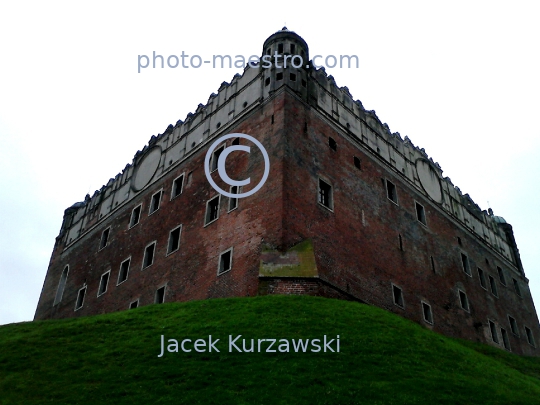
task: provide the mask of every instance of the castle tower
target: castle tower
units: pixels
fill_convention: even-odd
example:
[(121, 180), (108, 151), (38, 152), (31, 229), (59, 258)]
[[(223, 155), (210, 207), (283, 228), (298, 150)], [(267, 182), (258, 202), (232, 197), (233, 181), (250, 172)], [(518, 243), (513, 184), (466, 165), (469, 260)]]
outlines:
[[(444, 175), (439, 165), (407, 138), (394, 133), (344, 87), (339, 88), (323, 69), (314, 68), (307, 45), (301, 37), (285, 28), (270, 36), (264, 43), (260, 65), (247, 68), (209, 97), (207, 102), (151, 140), (125, 168), (98, 191), (67, 209), (56, 241), (34, 319), (62, 318), (124, 310), (142, 305), (174, 301), (267, 294), (306, 294), (354, 300), (382, 307), (446, 335), (487, 343), (519, 354), (538, 355), (539, 322), (510, 224), (491, 212), (483, 211)], [(246, 198), (233, 198), (216, 191), (205, 175), (205, 157), (209, 156), (208, 172), (217, 186), (233, 195), (250, 191), (263, 179), (266, 167), (264, 152), (246, 138), (223, 136), (235, 133), (253, 136), (268, 154), (269, 176), (260, 190)], [(226, 156), (226, 175), (235, 180), (251, 178), (251, 183), (236, 189), (219, 178), (218, 158), (230, 146), (250, 146), (250, 153), (236, 151)], [(264, 56), (273, 56), (270, 63), (265, 64)]]

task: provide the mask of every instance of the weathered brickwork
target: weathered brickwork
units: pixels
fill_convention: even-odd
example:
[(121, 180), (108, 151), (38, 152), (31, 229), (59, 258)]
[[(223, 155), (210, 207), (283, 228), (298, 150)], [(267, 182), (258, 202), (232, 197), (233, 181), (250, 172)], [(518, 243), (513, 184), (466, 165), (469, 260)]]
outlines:
[[(373, 111), (368, 111), (321, 69), (280, 67), (276, 63), (271, 68), (249, 67), (211, 96), (206, 106), (199, 105), (197, 111), (151, 140), (127, 168), (96, 193), (66, 210), (60, 234), (57, 238), (34, 319), (62, 318), (125, 310), (134, 302), (144, 306), (161, 300), (174, 301), (263, 294), (304, 294), (362, 301), (390, 310), (443, 334), (488, 343), (520, 354), (539, 355), (540, 326), (510, 226), (502, 218), (481, 210), (448, 179), (426, 153), (381, 123)], [(228, 133), (246, 133), (258, 139), (270, 155), (270, 174), (263, 188), (230, 210), (230, 198), (218, 194), (209, 184), (204, 173), (204, 157), (213, 140)], [(252, 144), (252, 153), (232, 153), (227, 160), (227, 174), (234, 179), (252, 178), (245, 191), (260, 181), (264, 167), (262, 155)], [(284, 29), (268, 38), (263, 47), (263, 54), (272, 53), (282, 44), (284, 51), (309, 56), (307, 45), (298, 35)], [(208, 224), (208, 202), (215, 197), (219, 197), (219, 217)], [(143, 269), (146, 248), (155, 242), (152, 264)], [(180, 226), (179, 249), (171, 252), (175, 244), (171, 232)], [(174, 196), (175, 180), (183, 174), (182, 192)], [(151, 213), (152, 197), (161, 191), (158, 209)], [(230, 189), (215, 173), (211, 174), (221, 188)], [(140, 206), (140, 219), (135, 225), (133, 210)], [(106, 292), (100, 279), (110, 271)], [(129, 272), (122, 272), (122, 263), (129, 259)], [(103, 232), (108, 229), (108, 241), (103, 247)], [(229, 250), (232, 263), (223, 264)], [(84, 302), (80, 290), (85, 289)]]

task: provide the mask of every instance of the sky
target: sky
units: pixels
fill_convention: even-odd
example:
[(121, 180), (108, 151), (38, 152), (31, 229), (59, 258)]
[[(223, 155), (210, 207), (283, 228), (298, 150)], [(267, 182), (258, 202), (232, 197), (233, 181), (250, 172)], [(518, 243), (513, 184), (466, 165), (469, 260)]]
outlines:
[(347, 86), (352, 95), (390, 126), (391, 131), (406, 136), (442, 166), (445, 175), (484, 210), (490, 208), (512, 224), (533, 298), (540, 306), (540, 217), (538, 213), (540, 161), (540, 132), (538, 122), (540, 103), (539, 3), (535, 1), (408, 1), (256, 2), (88, 1), (22, 1), (14, 2), (0, 1), (0, 324), (32, 321), (64, 210), (100, 188), (125, 167), (150, 139), (206, 102), (223, 81), (230, 82), (235, 73), (242, 73), (243, 68), (171, 68), (151, 67), (138, 71), (138, 55), (200, 55), (204, 61), (216, 54), (261, 55), (264, 39), (286, 26), (306, 39), (312, 55), (358, 55), (359, 68), (326, 68), (340, 86)]

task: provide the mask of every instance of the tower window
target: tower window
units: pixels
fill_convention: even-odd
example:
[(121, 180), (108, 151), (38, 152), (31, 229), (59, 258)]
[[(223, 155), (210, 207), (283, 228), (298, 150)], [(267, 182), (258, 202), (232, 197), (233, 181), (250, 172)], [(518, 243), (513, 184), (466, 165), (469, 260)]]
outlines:
[(404, 301), (402, 291), (402, 289), (394, 285), (392, 285), (393, 296), (394, 304), (402, 308), (404, 308)]
[(337, 151), (337, 144), (335, 140), (331, 137), (327, 138), (329, 139), (329, 146), (332, 150)]
[(436, 272), (436, 269), (434, 260), (433, 256), (430, 256), (431, 266), (433, 272)]
[(422, 307), (423, 315), (425, 322), (430, 323), (428, 324), (433, 324), (433, 316), (432, 312), (431, 307), (430, 305), (424, 302), (422, 302)]
[(486, 284), (485, 274), (484, 273), (482, 269), (478, 268), (478, 273), (480, 281), (482, 288), (487, 289)]
[(82, 287), (78, 292), (75, 308), (75, 310), (77, 310), (83, 307), (86, 291), (86, 285)]
[(181, 225), (170, 231), (168, 245), (167, 255), (174, 252), (178, 250), (180, 245)]
[(239, 137), (235, 138), (232, 142), (232, 145), (239, 145), (240, 143), (240, 138)]
[(278, 54), (282, 54), (283, 53), (283, 49), (284, 49), (283, 43), (279, 43), (278, 46)]
[(503, 328), (501, 328), (501, 334), (503, 342), (505, 349), (510, 350), (511, 350), (508, 336), (507, 331)]
[(276, 74), (276, 80), (278, 81), (283, 79), (283, 74), (284, 73), (280, 72)]
[(61, 274), (60, 280), (58, 286), (55, 298), (53, 305), (55, 305), (61, 302), (66, 283), (69, 270), (69, 265), (65, 266)]
[(220, 257), (218, 267), (218, 275), (222, 274), (232, 269), (232, 255), (233, 249), (231, 248), (226, 251), (220, 254)]
[(514, 288), (517, 294), (521, 297), (521, 292), (518, 281), (517, 280), (513, 278), (513, 280)]
[(423, 206), (417, 202), (415, 202), (416, 212), (417, 220), (423, 224), (426, 225), (426, 221), (425, 210)]
[(535, 342), (533, 334), (531, 329), (526, 326), (525, 327), (526, 335), (528, 343), (532, 346), (535, 347)]
[(508, 316), (509, 321), (510, 325), (511, 331), (514, 335), (519, 336), (519, 331), (516, 320), (512, 316)]
[(152, 243), (148, 245), (145, 249), (144, 253), (143, 264), (142, 268), (144, 269), (152, 265), (154, 260), (155, 252), (156, 242), (152, 242)]
[(177, 197), (181, 194), (183, 190), (184, 174), (182, 174), (182, 175), (178, 177), (173, 181), (172, 188), (171, 199), (173, 199)]
[(469, 312), (470, 310), (469, 302), (467, 296), (464, 291), (459, 290), (459, 297), (461, 308)]
[(139, 305), (139, 299), (136, 300), (130, 303), (129, 308), (130, 309), (134, 309), (138, 307)]
[(353, 159), (354, 165), (357, 169), (361, 170), (361, 162), (359, 158), (355, 156), (354, 157)]
[(211, 164), (211, 172), (212, 172), (218, 169), (218, 165), (219, 157), (223, 151), (224, 149), (224, 145), (222, 145), (213, 152)]
[(140, 204), (132, 210), (131, 216), (130, 219), (129, 228), (131, 228), (137, 224), (139, 223), (142, 208), (142, 204)]
[(333, 210), (333, 199), (332, 186), (321, 179), (319, 179), (318, 202), (322, 205), (331, 210)]
[(500, 282), (505, 286), (507, 285), (506, 282), (505, 276), (503, 271), (501, 267), (497, 266), (497, 269)]
[(499, 340), (497, 335), (497, 331), (495, 323), (491, 321), (489, 321), (489, 325), (492, 339), (495, 343), (499, 344)]
[(293, 54), (294, 54), (296, 50), (295, 48), (295, 44), (290, 44), (290, 53)]
[(100, 250), (107, 246), (109, 238), (110, 232), (110, 227), (109, 227), (102, 232), (102, 235), (100, 241), (99, 250)]
[(156, 193), (152, 195), (151, 200), (149, 212), (149, 216), (150, 215), (159, 209), (160, 205), (161, 198), (162, 194), (162, 190), (161, 190)]
[(155, 302), (156, 304), (160, 304), (164, 303), (165, 295), (165, 286), (161, 287), (156, 290), (155, 298)]
[(290, 81), (295, 82), (296, 80), (296, 74), (292, 73), (290, 73)]
[(495, 280), (490, 274), (489, 278), (490, 286), (492, 294), (498, 297), (498, 293), (497, 286), (495, 282)]
[(270, 77), (267, 77), (265, 80), (265, 87), (269, 85), (270, 83)]
[(468, 275), (472, 277), (468, 257), (463, 253), (461, 253), (461, 259), (464, 272)]
[[(238, 199), (236, 198), (231, 198), (233, 197), (229, 198), (229, 208), (228, 210), (229, 212), (237, 208), (238, 206)], [(230, 189), (230, 193), (233, 194), (238, 194), (238, 187), (236, 186), (231, 186)]]
[(101, 276), (100, 282), (97, 295), (98, 297), (105, 293), (107, 290), (109, 279), (110, 274), (110, 270), (109, 270)]
[(117, 285), (127, 280), (130, 264), (131, 258), (128, 258), (122, 262), (120, 267)]
[(387, 198), (397, 204), (398, 202), (397, 196), (397, 192), (395, 184), (388, 180), (386, 180), (386, 184)]
[(213, 198), (207, 202), (206, 212), (205, 217), (205, 226), (209, 224), (218, 219), (219, 215), (219, 211), (220, 195), (218, 195)]

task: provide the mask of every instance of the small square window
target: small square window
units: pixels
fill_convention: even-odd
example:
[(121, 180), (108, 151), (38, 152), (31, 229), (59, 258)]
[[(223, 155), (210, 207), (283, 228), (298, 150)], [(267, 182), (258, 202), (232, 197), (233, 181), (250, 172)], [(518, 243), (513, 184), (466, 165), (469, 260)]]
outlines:
[[(238, 206), (238, 198), (234, 198), (230, 197), (229, 200), (229, 208), (228, 210), (229, 212), (237, 208)], [(237, 186), (231, 186), (230, 189), (230, 193), (233, 194), (238, 194), (239, 192), (239, 187)]]
[(501, 334), (503, 342), (504, 348), (510, 351), (511, 350), (510, 346), (509, 339), (507, 331), (503, 328), (501, 328)]
[(519, 336), (519, 331), (516, 320), (512, 316), (508, 316), (509, 321), (510, 325), (511, 331), (514, 335)]
[(140, 218), (142, 208), (142, 204), (140, 204), (132, 210), (131, 216), (130, 219), (129, 228), (131, 228), (140, 222)]
[(335, 140), (331, 137), (327, 138), (329, 139), (329, 146), (332, 150), (337, 151), (337, 144)]
[(491, 321), (489, 321), (489, 325), (491, 334), (492, 341), (498, 344), (499, 344), (499, 340), (495, 323)]
[(100, 250), (106, 247), (108, 243), (110, 232), (110, 227), (101, 232), (103, 233), (102, 234), (100, 241), (99, 250)]
[(117, 285), (127, 280), (128, 276), (131, 258), (128, 258), (122, 262), (120, 267)]
[(506, 279), (503, 271), (501, 267), (497, 266), (497, 268), (499, 279), (502, 285), (506, 286)]
[(85, 296), (86, 292), (86, 284), (85, 286), (81, 288), (78, 292), (75, 308), (75, 310), (77, 310), (83, 307), (84, 303)]
[(161, 287), (156, 290), (155, 298), (155, 302), (156, 304), (160, 304), (164, 303), (165, 295), (165, 286)]
[(171, 199), (173, 199), (177, 197), (181, 194), (183, 190), (184, 174), (182, 174), (182, 175), (176, 178), (173, 182), (172, 186)]
[(355, 156), (354, 156), (353, 160), (354, 164), (355, 167), (360, 170), (362, 169), (361, 166), (361, 162), (359, 158)]
[(522, 297), (521, 290), (519, 286), (519, 281), (513, 278), (513, 282), (514, 288), (518, 296)]
[(130, 303), (129, 308), (130, 309), (134, 309), (138, 307), (139, 305), (139, 299), (136, 300)]
[(489, 278), (490, 287), (492, 294), (498, 297), (498, 293), (497, 286), (495, 280), (492, 276), (488, 276)]
[(331, 210), (333, 210), (333, 197), (332, 186), (321, 179), (319, 179), (318, 202), (322, 205)]
[(433, 316), (432, 312), (431, 307), (430, 305), (424, 302), (422, 302), (422, 309), (423, 313), (424, 321), (430, 324), (433, 324)]
[(104, 294), (107, 290), (110, 274), (110, 270), (109, 270), (101, 276), (100, 282), (97, 295), (98, 297)]
[(388, 180), (386, 180), (386, 184), (387, 198), (397, 204), (398, 203), (397, 194), (397, 190), (395, 184)]
[(205, 217), (205, 226), (218, 219), (219, 215), (219, 213), (220, 195), (218, 195), (213, 198), (207, 202), (206, 212)]
[(402, 308), (404, 308), (404, 301), (402, 291), (402, 289), (394, 285), (392, 285), (393, 296), (394, 304)]
[(485, 275), (482, 269), (478, 268), (478, 273), (480, 281), (482, 288), (487, 289)]
[(150, 215), (158, 210), (160, 206), (161, 198), (162, 194), (162, 190), (161, 190), (156, 193), (152, 195), (151, 200), (149, 212), (149, 216)]
[(459, 297), (461, 308), (469, 312), (470, 310), (469, 302), (467, 296), (464, 291), (459, 290)]
[(526, 326), (525, 327), (526, 334), (527, 340), (528, 342), (531, 346), (536, 347), (535, 342), (535, 340), (531, 329)]
[[(232, 142), (232, 145), (239, 145), (240, 143), (240, 138), (239, 137), (235, 138)], [(246, 104), (247, 106), (247, 103)]]
[(290, 81), (295, 82), (296, 80), (296, 74), (292, 73), (290, 73)]
[(211, 162), (211, 172), (212, 172), (218, 169), (218, 167), (219, 157), (224, 150), (224, 145), (222, 145), (213, 152)]
[(156, 242), (153, 242), (145, 248), (143, 262), (142, 268), (144, 269), (152, 265), (154, 260), (155, 252)]
[(276, 80), (278, 81), (283, 79), (283, 72), (280, 72), (276, 74)]
[(222, 274), (232, 269), (232, 252), (233, 252), (232, 248), (231, 248), (226, 251), (220, 254), (220, 257), (218, 267), (218, 275)]
[(417, 202), (415, 202), (416, 212), (417, 220), (423, 224), (426, 225), (426, 219), (424, 206), (423, 206)]
[(170, 231), (168, 243), (167, 255), (176, 251), (179, 249), (180, 243), (181, 230), (182, 226), (181, 225)]
[(461, 253), (461, 257), (462, 265), (464, 271), (467, 275), (472, 277), (469, 261), (467, 255), (466, 255), (463, 253)]

